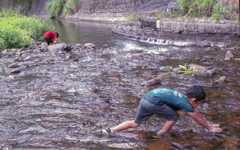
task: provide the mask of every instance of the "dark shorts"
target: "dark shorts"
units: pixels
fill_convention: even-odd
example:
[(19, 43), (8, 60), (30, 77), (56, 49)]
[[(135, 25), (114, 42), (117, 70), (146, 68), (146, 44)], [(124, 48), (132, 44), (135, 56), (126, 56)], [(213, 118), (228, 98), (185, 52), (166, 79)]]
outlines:
[(53, 38), (49, 37), (44, 37), (44, 39), (47, 43), (48, 45), (54, 42)]
[(151, 103), (144, 99), (141, 99), (139, 106), (139, 108), (136, 116), (134, 122), (137, 123), (143, 124), (154, 114), (158, 115), (157, 116), (165, 118), (170, 121), (175, 121), (179, 118), (179, 114), (174, 110), (172, 108), (165, 104), (161, 105), (156, 105)]

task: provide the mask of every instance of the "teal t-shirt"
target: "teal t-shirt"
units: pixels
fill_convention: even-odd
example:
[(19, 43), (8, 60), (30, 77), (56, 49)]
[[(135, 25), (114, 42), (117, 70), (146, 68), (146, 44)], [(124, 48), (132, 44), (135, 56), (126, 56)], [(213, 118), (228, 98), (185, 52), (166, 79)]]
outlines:
[(175, 110), (179, 110), (182, 109), (183, 111), (192, 112), (193, 112), (193, 110), (186, 97), (184, 94), (180, 93), (179, 92), (164, 88), (157, 88), (159, 89), (155, 89), (147, 93), (143, 96), (143, 98), (151, 103), (155, 104), (156, 105), (160, 105), (165, 104), (169, 106), (170, 107)]

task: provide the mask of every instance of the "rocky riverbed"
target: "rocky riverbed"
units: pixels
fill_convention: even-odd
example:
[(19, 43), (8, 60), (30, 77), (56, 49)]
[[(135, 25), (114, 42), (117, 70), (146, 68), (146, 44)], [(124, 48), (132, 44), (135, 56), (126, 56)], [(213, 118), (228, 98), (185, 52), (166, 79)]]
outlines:
[[(47, 50), (47, 44), (37, 42), (26, 48), (5, 50), (0, 53), (0, 77), (1, 81), (0, 90), (0, 149), (107, 149), (175, 149), (238, 149), (240, 140), (239, 124), (240, 120), (240, 79), (240, 58), (240, 43), (237, 39), (223, 41), (203, 45), (186, 45), (162, 44), (147, 48), (126, 50), (109, 47), (102, 48), (90, 43), (71, 45), (63, 43), (53, 45)], [(170, 132), (172, 138), (165, 138), (158, 140), (151, 139), (151, 135), (160, 129), (166, 120), (154, 116), (145, 124), (135, 130), (128, 130), (117, 133), (116, 137), (106, 137), (101, 134), (101, 129), (108, 126), (112, 126), (129, 119), (134, 119), (141, 97), (147, 92), (155, 88), (162, 87), (173, 89), (184, 93), (187, 88), (194, 84), (202, 85), (206, 91), (209, 102), (198, 109), (209, 122), (219, 123), (223, 129), (223, 133), (210, 133), (198, 125), (184, 112), (180, 111), (180, 118), (176, 124)], [(194, 71), (191, 75), (185, 71)], [(185, 69), (178, 65), (186, 66)]]

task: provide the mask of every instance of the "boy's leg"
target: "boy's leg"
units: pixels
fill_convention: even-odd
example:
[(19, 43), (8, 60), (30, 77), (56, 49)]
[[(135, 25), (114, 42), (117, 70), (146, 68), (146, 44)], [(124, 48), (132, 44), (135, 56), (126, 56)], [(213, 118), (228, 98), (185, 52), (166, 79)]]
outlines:
[(177, 121), (167, 121), (164, 125), (162, 129), (158, 132), (155, 134), (160, 135), (165, 135), (165, 133), (167, 133), (173, 126), (176, 122)]
[(112, 128), (110, 128), (111, 132), (119, 131), (130, 128), (135, 128), (140, 126), (142, 124), (138, 123), (135, 123), (134, 120), (128, 120), (130, 121), (126, 121)]
[(135, 120), (132, 120), (126, 121), (112, 128), (107, 128), (102, 130), (102, 132), (107, 134), (111, 134), (112, 132), (119, 131), (130, 128), (134, 128), (138, 127), (142, 124), (146, 122), (146, 121), (154, 114), (150, 112), (150, 111), (143, 107), (144, 103), (145, 100), (143, 98), (140, 102), (137, 114), (135, 118)]
[(157, 135), (162, 135), (166, 136), (166, 133), (171, 129), (178, 119), (179, 117), (179, 113), (178, 115), (177, 111), (173, 110), (172, 108), (165, 104), (161, 105), (157, 106), (159, 107), (153, 107), (152, 111), (155, 112), (153, 113), (160, 117), (166, 118), (168, 120), (164, 125), (162, 129), (155, 134)]

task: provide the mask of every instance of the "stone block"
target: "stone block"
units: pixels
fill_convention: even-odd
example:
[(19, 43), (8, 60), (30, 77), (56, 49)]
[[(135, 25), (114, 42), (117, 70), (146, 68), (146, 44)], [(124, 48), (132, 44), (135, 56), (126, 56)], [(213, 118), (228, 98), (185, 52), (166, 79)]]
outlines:
[(170, 21), (171, 27), (172, 28), (170, 29), (173, 33), (175, 30), (177, 22), (175, 21)]
[(195, 31), (194, 27), (195, 29), (195, 24), (193, 23), (187, 23), (187, 32), (194, 32)]
[(171, 23), (168, 21), (164, 21), (163, 26), (165, 31), (171, 31)]
[(184, 31), (184, 23), (182, 22), (176, 22), (176, 24), (174, 32), (176, 33), (180, 33)]
[(206, 33), (211, 33), (209, 34), (216, 33), (215, 28), (215, 24), (206, 24)]
[(225, 25), (222, 25), (222, 34), (232, 34), (232, 25), (227, 24), (223, 24)]
[(238, 25), (236, 25), (236, 30), (235, 34), (238, 36), (240, 36), (240, 26)]
[(216, 33), (221, 34), (222, 32), (222, 24), (217, 24), (216, 23), (215, 28)]
[(206, 24), (202, 23), (199, 23), (198, 26), (198, 32), (202, 34), (206, 33)]
[(161, 20), (157, 20), (156, 23), (156, 28), (159, 29), (161, 28), (160, 21)]

